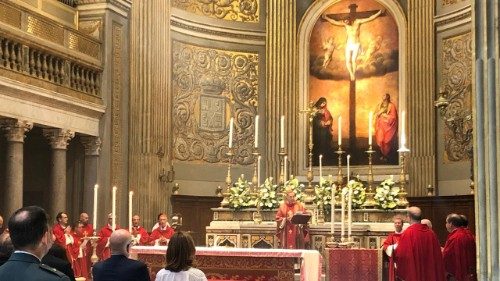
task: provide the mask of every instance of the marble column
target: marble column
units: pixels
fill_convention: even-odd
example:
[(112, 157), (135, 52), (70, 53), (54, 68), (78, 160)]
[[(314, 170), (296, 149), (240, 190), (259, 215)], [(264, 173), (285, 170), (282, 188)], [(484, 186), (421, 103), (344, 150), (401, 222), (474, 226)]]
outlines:
[(44, 136), (48, 139), (52, 149), (51, 170), (51, 179), (49, 189), (49, 199), (47, 211), (52, 218), (55, 218), (56, 214), (61, 211), (66, 211), (67, 194), (66, 185), (66, 155), (68, 142), (73, 138), (75, 133), (69, 130), (54, 128), (43, 129)]
[(88, 213), (91, 218), (93, 215), (91, 211), (93, 210), (93, 188), (95, 184), (97, 184), (98, 175), (98, 171), (99, 157), (101, 146), (101, 141), (99, 137), (89, 136), (85, 136), (80, 138), (81, 141), (84, 146), (85, 150), (84, 171), (84, 191), (82, 195), (83, 197), (83, 207), (82, 211)]
[(7, 222), (9, 216), (16, 210), (23, 206), (23, 176), (24, 156), (23, 154), (25, 133), (33, 128), (33, 124), (26, 121), (21, 121), (9, 118), (9, 119), (0, 119), (0, 126), (5, 133), (7, 141), (6, 170), (5, 187), (3, 191), (3, 199), (1, 211), (4, 216), (4, 218)]

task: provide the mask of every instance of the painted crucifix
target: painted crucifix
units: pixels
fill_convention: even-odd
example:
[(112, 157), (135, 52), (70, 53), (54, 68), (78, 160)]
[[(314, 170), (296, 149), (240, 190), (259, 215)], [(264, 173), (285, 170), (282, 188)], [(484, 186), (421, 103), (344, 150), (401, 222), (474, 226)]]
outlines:
[(350, 112), (349, 117), (350, 122), (349, 131), (349, 143), (351, 149), (355, 149), (356, 145), (355, 141), (356, 139), (356, 125), (355, 118), (356, 114), (355, 110), (356, 108), (355, 104), (356, 90), (356, 66), (357, 68), (356, 59), (357, 59), (360, 47), (360, 26), (365, 23), (372, 21), (379, 17), (385, 16), (385, 10), (364, 11), (360, 12), (356, 11), (358, 6), (354, 3), (349, 5), (349, 13), (329, 14), (323, 14), (322, 19), (334, 25), (344, 27), (346, 31), (345, 55), (346, 67), (349, 73), (350, 82), (349, 111)]

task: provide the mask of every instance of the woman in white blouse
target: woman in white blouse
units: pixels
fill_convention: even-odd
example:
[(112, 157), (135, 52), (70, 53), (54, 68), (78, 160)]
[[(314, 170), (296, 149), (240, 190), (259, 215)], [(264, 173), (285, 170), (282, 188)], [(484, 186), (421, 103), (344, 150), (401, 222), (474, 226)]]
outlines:
[(200, 270), (194, 267), (193, 268), (196, 250), (193, 239), (186, 233), (178, 231), (170, 238), (166, 255), (167, 266), (159, 271), (156, 276), (156, 281), (207, 281), (205, 274)]

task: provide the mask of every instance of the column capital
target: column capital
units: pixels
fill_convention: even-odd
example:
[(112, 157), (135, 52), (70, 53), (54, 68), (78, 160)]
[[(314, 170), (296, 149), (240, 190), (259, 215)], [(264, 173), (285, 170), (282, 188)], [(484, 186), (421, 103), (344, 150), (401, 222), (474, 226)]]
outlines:
[(83, 136), (79, 138), (85, 149), (85, 156), (97, 156), (100, 154), (101, 146), (102, 143), (99, 137), (91, 136)]
[(0, 127), (5, 133), (8, 142), (24, 142), (25, 133), (29, 131), (33, 128), (33, 123), (26, 121), (25, 120), (21, 121), (17, 119), (9, 118), (0, 118)]
[(68, 142), (74, 137), (75, 133), (75, 132), (66, 129), (54, 128), (45, 128), (47, 129), (43, 129), (43, 135), (48, 139), (50, 144), (53, 149), (67, 149)]

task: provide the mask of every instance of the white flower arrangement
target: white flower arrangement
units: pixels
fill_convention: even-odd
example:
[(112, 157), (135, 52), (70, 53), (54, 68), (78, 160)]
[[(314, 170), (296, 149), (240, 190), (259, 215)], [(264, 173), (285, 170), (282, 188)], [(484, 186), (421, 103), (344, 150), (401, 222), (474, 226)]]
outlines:
[(229, 203), (229, 208), (237, 210), (248, 207), (252, 204), (250, 193), (250, 186), (249, 182), (245, 179), (242, 174), (230, 189), (230, 194), (228, 199)]
[(279, 202), (281, 201), (281, 197), (278, 191), (278, 185), (274, 184), (273, 182), (273, 178), (271, 177), (267, 179), (263, 182), (265, 183), (260, 186), (259, 193), (259, 204), (262, 209), (274, 209), (278, 207), (279, 207)]
[(285, 190), (291, 189), (291, 190), (295, 192), (295, 199), (302, 202), (305, 197), (305, 193), (303, 191), (305, 188), (304, 184), (300, 183), (299, 182), (297, 178), (295, 178), (291, 177), (291, 179), (285, 183)]
[(399, 187), (395, 186), (395, 183), (392, 178), (390, 178), (383, 181), (376, 189), (376, 193), (374, 197), (376, 203), (378, 208), (387, 210), (396, 208), (399, 202), (399, 198), (398, 195), (400, 191)]
[(348, 186), (343, 188), (342, 190), (342, 194), (344, 195), (346, 199), (345, 199), (347, 202), (348, 198), (348, 187), (353, 189), (352, 190), (352, 197), (351, 199), (352, 209), (357, 209), (361, 207), (365, 201), (366, 199), (366, 194), (364, 186), (361, 181), (351, 180), (348, 182)]
[(335, 184), (334, 184), (332, 176), (330, 176), (326, 179), (322, 178), (321, 177), (319, 186), (315, 186), (315, 193), (314, 202), (318, 207), (322, 205), (324, 210), (326, 213), (330, 213), (331, 208), (332, 196), (332, 187), (334, 190), (334, 196), (335, 198), (338, 192)]

